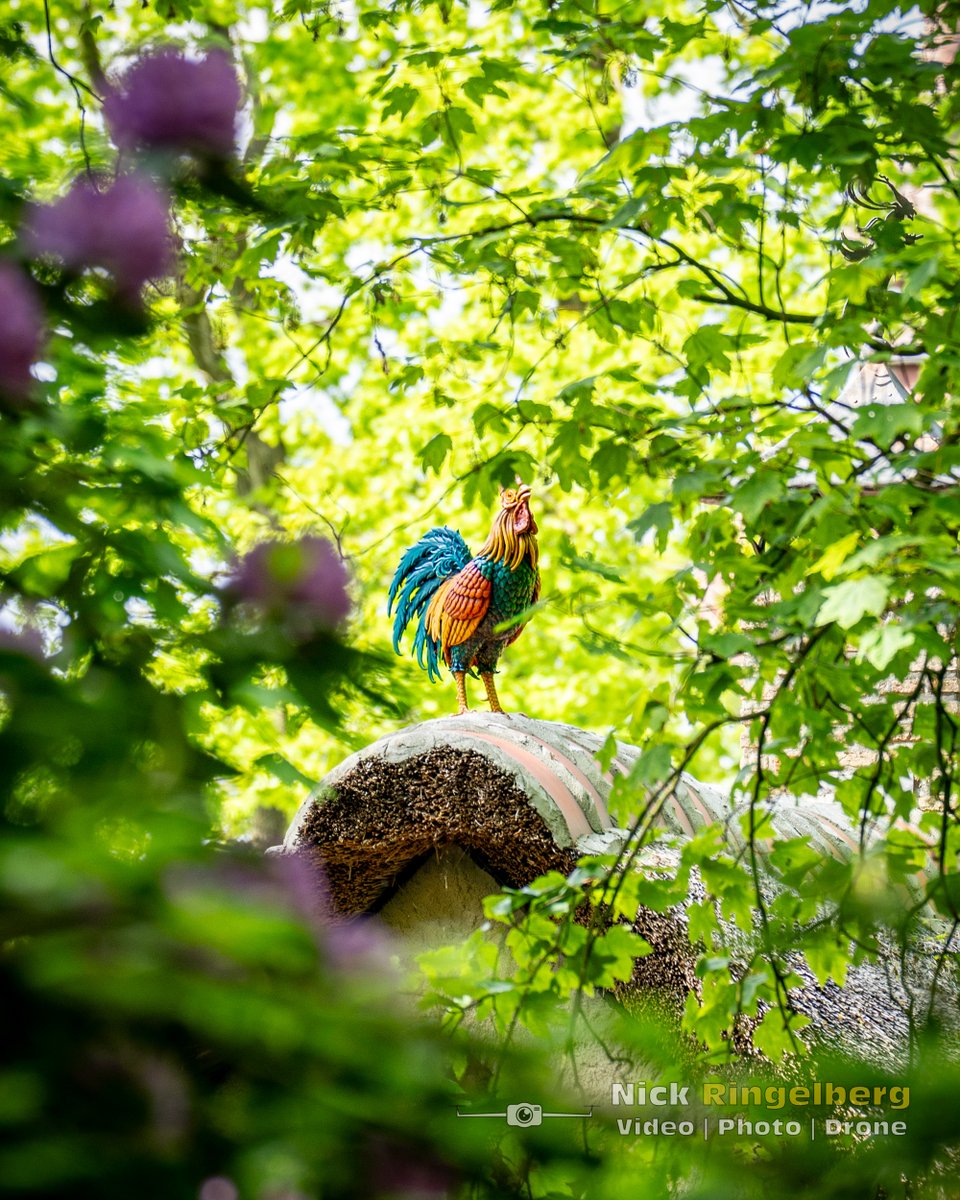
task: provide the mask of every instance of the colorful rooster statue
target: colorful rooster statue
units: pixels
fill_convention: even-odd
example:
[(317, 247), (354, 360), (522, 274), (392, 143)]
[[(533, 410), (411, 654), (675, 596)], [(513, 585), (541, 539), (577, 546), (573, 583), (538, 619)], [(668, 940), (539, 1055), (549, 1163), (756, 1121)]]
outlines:
[(388, 593), (388, 615), (398, 605), (393, 627), (393, 648), (400, 654), (400, 640), (409, 622), (418, 617), (412, 649), (431, 680), (440, 678), (439, 660), (441, 656), (455, 678), (459, 715), (467, 711), (465, 675), (476, 670), (484, 684), (492, 712), (502, 713), (493, 678), (502, 650), (519, 636), (523, 622), (498, 631), (497, 627), (525, 612), (539, 597), (537, 525), (529, 507), (531, 489), (526, 485), (500, 492), (501, 507), (489, 536), (474, 558), (459, 532), (444, 526), (433, 529), (403, 555)]

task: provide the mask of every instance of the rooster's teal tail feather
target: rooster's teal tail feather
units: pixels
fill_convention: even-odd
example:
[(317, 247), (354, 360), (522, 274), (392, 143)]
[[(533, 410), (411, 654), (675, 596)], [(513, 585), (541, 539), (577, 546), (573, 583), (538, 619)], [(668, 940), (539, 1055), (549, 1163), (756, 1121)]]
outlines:
[(443, 582), (463, 569), (471, 559), (470, 551), (460, 533), (444, 526), (433, 529), (403, 555), (390, 587), (388, 595), (388, 616), (396, 602), (397, 610), (393, 626), (393, 648), (398, 654), (401, 637), (411, 620), (418, 619), (413, 648), (420, 666), (426, 669), (431, 680), (440, 679), (439, 644), (426, 631), (426, 616), (430, 601)]

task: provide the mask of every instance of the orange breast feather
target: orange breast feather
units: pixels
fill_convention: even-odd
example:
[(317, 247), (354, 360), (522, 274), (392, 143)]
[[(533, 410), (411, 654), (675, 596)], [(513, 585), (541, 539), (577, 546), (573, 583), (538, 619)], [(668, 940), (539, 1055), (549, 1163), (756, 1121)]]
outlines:
[(476, 565), (471, 562), (461, 571), (443, 584), (432, 599), (427, 612), (427, 630), (430, 636), (440, 643), (441, 652), (446, 659), (450, 647), (458, 645), (468, 640), (476, 631), (489, 609), (492, 587), (491, 581), (485, 579)]

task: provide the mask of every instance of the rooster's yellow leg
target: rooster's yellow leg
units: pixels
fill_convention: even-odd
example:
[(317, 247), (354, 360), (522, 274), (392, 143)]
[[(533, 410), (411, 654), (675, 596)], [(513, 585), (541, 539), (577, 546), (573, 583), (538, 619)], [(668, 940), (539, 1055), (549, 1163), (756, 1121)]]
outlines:
[(456, 687), (458, 708), (457, 715), (462, 715), (468, 711), (465, 681), (465, 672), (453, 672)]
[(482, 672), (481, 677), (485, 688), (491, 711), (497, 713), (503, 713), (497, 694), (492, 673)]

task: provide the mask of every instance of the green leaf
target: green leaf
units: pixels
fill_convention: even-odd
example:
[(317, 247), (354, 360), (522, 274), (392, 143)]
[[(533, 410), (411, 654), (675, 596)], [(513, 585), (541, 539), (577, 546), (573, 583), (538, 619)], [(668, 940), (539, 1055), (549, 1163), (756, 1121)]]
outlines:
[(766, 467), (735, 489), (731, 495), (730, 502), (732, 507), (743, 514), (747, 521), (754, 522), (766, 506), (778, 499), (785, 493), (785, 484), (781, 475), (772, 469)]
[(81, 546), (71, 543), (33, 554), (24, 560), (14, 572), (25, 592), (36, 596), (45, 597), (51, 595), (66, 582), (75, 561), (82, 550)]
[(655, 786), (667, 778), (672, 769), (673, 754), (671, 746), (661, 743), (652, 746), (644, 751), (633, 764), (630, 770), (630, 776), (631, 782), (647, 786)]
[(443, 122), (453, 137), (458, 138), (465, 134), (476, 132), (476, 126), (469, 112), (464, 108), (457, 106), (448, 106), (443, 113)]
[(730, 369), (729, 355), (734, 345), (733, 340), (720, 326), (707, 324), (701, 327), (684, 342), (683, 351), (689, 364), (693, 367), (703, 366), (725, 372)]
[(803, 1045), (798, 1036), (801, 1030), (809, 1024), (809, 1018), (801, 1014), (790, 1013), (789, 1025), (778, 1007), (768, 1010), (759, 1024), (754, 1027), (751, 1035), (754, 1046), (772, 1062), (779, 1062), (787, 1055), (796, 1054)]
[(831, 981), (839, 987), (844, 987), (850, 962), (850, 957), (846, 947), (838, 942), (831, 940), (824, 940), (815, 944), (804, 947), (804, 957), (822, 987)]
[(862, 661), (866, 660), (879, 670), (885, 670), (900, 651), (914, 645), (915, 635), (898, 624), (884, 622), (863, 633), (859, 640), (857, 660)]
[(594, 940), (587, 959), (585, 977), (592, 985), (610, 988), (617, 982), (630, 979), (633, 973), (635, 960), (652, 953), (653, 949), (647, 941), (625, 925), (613, 925)]
[(278, 752), (274, 752), (258, 756), (254, 761), (254, 766), (268, 771), (282, 782), (289, 785), (300, 783), (312, 787), (316, 787), (317, 781), (304, 773), (286, 758)]
[(612, 763), (617, 754), (618, 748), (616, 739), (612, 733), (609, 733), (595, 756), (598, 763), (603, 771), (610, 771)]
[(637, 541), (641, 542), (646, 534), (652, 529), (656, 530), (654, 542), (659, 552), (663, 552), (666, 548), (670, 532), (673, 526), (673, 519), (671, 506), (669, 502), (657, 502), (646, 509), (641, 516), (630, 521), (627, 526)]
[(398, 114), (402, 121), (408, 115), (419, 97), (419, 93), (416, 88), (408, 84), (404, 83), (385, 93), (384, 97), (385, 103), (381, 111), (381, 120), (385, 120), (394, 113)]
[(620, 228), (624, 226), (637, 224), (648, 206), (648, 200), (643, 196), (634, 196), (627, 200), (606, 223), (605, 228)]
[(860, 535), (858, 531), (853, 531), (831, 545), (817, 561), (804, 572), (808, 575), (818, 573), (822, 575), (825, 580), (829, 581), (839, 572), (841, 567), (854, 552), (860, 540)]
[(798, 342), (787, 347), (773, 368), (772, 379), (775, 386), (779, 388), (801, 387), (807, 385), (817, 370), (823, 363), (827, 353), (827, 347), (809, 342)]
[(432, 470), (438, 474), (447, 455), (452, 448), (453, 442), (449, 435), (444, 433), (439, 433), (432, 438), (419, 452), (421, 463), (424, 470)]
[(724, 632), (722, 633), (709, 633), (700, 637), (700, 645), (702, 649), (724, 659), (729, 659), (741, 654), (749, 652), (754, 649), (754, 641), (744, 634), (733, 632)]
[(938, 254), (927, 252), (919, 263), (908, 272), (903, 287), (903, 295), (908, 298), (914, 297), (936, 278), (939, 270), (940, 260)]
[(869, 439), (884, 448), (891, 446), (893, 442), (904, 435), (919, 436), (924, 430), (925, 419), (923, 411), (914, 401), (896, 404), (873, 404), (859, 411), (852, 427), (853, 437)]
[(816, 620), (818, 626), (835, 623), (844, 629), (851, 629), (866, 615), (878, 616), (886, 607), (891, 582), (888, 576), (876, 575), (849, 580), (825, 589)]
[(753, 1013), (756, 1009), (756, 997), (761, 988), (765, 988), (769, 982), (769, 977), (766, 971), (750, 973), (740, 981), (741, 997), (741, 1004), (744, 1012)]
[(494, 627), (494, 632), (503, 632), (519, 625), (525, 625), (534, 614), (547, 606), (547, 601), (544, 599), (528, 606), (519, 612), (497, 623)]
[(517, 72), (510, 64), (484, 57), (481, 64), (481, 73), (466, 80), (463, 86), (463, 91), (475, 104), (482, 106), (486, 96), (493, 95), (503, 99), (509, 99), (509, 93), (498, 85), (502, 82), (513, 81), (517, 78)]

